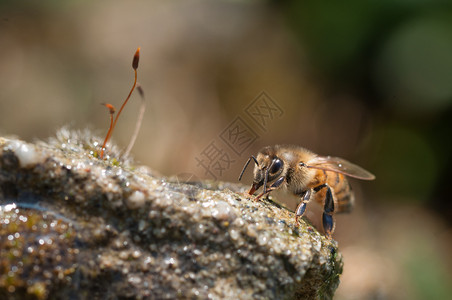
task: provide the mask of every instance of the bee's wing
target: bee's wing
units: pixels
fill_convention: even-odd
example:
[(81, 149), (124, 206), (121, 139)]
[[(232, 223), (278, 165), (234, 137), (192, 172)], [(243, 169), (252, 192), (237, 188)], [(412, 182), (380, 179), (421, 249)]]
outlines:
[(325, 156), (327, 157), (318, 156), (313, 159), (307, 163), (307, 167), (340, 173), (345, 175), (359, 179), (366, 180), (371, 180), (376, 179), (374, 175), (368, 171), (344, 159), (337, 157)]

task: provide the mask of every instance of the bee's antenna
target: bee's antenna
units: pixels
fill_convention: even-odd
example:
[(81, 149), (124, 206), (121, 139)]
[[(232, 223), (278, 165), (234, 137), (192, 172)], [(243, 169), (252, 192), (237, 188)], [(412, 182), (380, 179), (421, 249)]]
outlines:
[(256, 165), (259, 166), (257, 159), (252, 155), (251, 155), (245, 164), (242, 170), (238, 179), (240, 181), (243, 175), (251, 160), (252, 159), (253, 159)]

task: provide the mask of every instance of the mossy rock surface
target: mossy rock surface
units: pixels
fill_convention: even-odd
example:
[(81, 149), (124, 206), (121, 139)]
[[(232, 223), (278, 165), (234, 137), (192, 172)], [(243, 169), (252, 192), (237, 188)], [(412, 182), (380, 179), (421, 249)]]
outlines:
[(245, 196), (246, 187), (224, 182), (179, 182), (175, 179), (161, 177), (147, 168), (135, 166), (130, 159), (123, 159), (114, 146), (108, 149), (105, 161), (97, 158), (100, 138), (93, 136), (89, 131), (77, 132), (64, 129), (47, 142), (28, 143), (12, 138), (0, 138), (0, 299), (327, 299), (332, 298), (342, 271), (342, 259), (335, 242), (327, 239), (302, 220), (296, 226), (292, 212), (270, 200), (254, 201)]

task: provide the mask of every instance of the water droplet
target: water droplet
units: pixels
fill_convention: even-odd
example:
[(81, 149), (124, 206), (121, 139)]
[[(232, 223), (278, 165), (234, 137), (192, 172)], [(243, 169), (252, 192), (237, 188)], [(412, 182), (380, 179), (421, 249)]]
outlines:
[(240, 235), (238, 231), (233, 229), (231, 231), (230, 229), (230, 233), (229, 231), (232, 240), (236, 240), (238, 239)]
[(262, 246), (266, 245), (268, 241), (268, 237), (267, 234), (263, 233), (261, 235), (260, 233), (257, 239), (257, 243), (261, 246)]

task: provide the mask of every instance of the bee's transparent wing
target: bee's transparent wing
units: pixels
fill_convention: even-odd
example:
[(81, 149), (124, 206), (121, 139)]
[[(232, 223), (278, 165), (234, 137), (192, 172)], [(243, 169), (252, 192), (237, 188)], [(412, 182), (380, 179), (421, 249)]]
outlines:
[(317, 156), (317, 157), (307, 163), (307, 167), (340, 173), (345, 175), (351, 177), (364, 180), (372, 180), (376, 178), (373, 174), (357, 165), (354, 164), (344, 159), (337, 157), (326, 156), (326, 157), (321, 156)]

